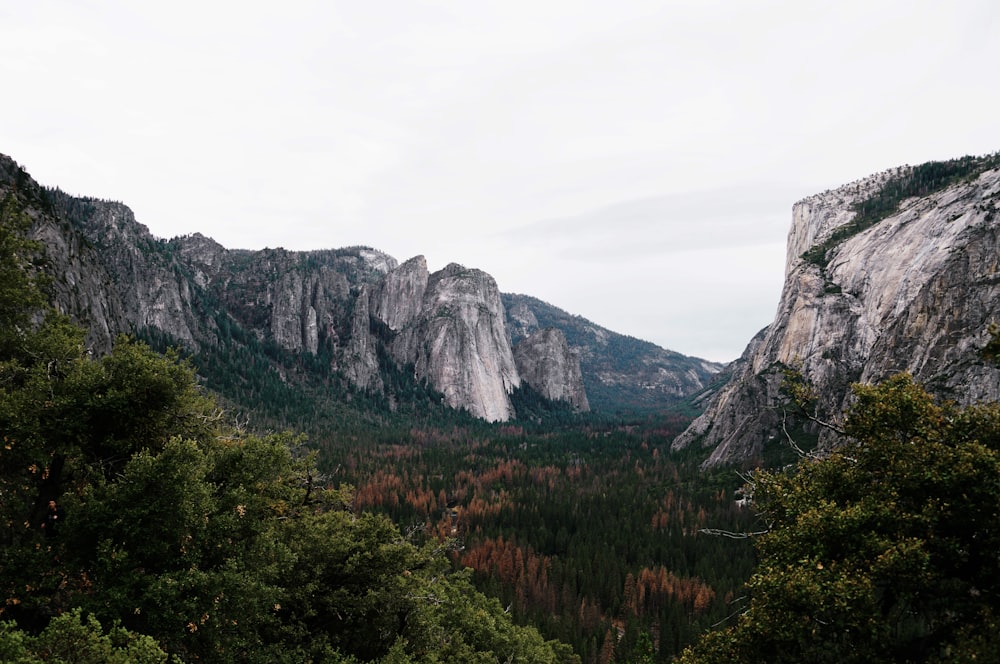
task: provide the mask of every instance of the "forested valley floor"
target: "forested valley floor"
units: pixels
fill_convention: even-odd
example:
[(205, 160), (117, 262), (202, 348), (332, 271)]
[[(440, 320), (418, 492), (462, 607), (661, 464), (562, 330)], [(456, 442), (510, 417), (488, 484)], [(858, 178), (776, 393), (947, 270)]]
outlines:
[(740, 608), (740, 588), (753, 570), (754, 554), (749, 542), (708, 535), (702, 529), (746, 530), (755, 517), (737, 501), (741, 478), (732, 470), (705, 475), (696, 454), (671, 455), (670, 444), (690, 416), (576, 416), (525, 391), (517, 393), (518, 423), (488, 424), (449, 410), (404, 367), (385, 369), (386, 394), (360, 394), (343, 386), (323, 356), (294, 356), (223, 325), (212, 353), (185, 355), (152, 333), (120, 339), (111, 353), (98, 358), (86, 348), (84, 329), (45, 305), (47, 278), (35, 260), (41, 248), (26, 236), (32, 222), (17, 194), (8, 194), (0, 211), (0, 526), (0, 660), (28, 663), (71, 658), (79, 662), (550, 662), (554, 664), (669, 661), (709, 626), (723, 624)]
[(387, 513), (403, 530), (450, 544), (453, 564), (474, 569), (477, 587), (500, 600), (519, 622), (537, 626), (545, 636), (571, 644), (584, 662), (669, 661), (705, 629), (723, 622), (738, 609), (740, 589), (753, 569), (754, 553), (749, 541), (706, 534), (704, 528), (744, 533), (754, 527), (753, 511), (742, 506), (735, 491), (743, 482), (733, 468), (707, 475), (697, 467), (701, 458), (671, 456), (668, 446), (686, 422), (680, 417), (657, 424), (568, 426), (556, 431), (537, 431), (515, 424), (484, 429), (413, 430), (397, 439), (332, 441), (322, 451), (329, 476), (354, 486), (357, 507)]

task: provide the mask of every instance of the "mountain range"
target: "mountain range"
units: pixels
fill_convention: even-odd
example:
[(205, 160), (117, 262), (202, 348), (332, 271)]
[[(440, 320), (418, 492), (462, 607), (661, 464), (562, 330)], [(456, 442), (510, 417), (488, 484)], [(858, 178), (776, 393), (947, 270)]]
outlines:
[(41, 242), (55, 306), (89, 329), (88, 342), (96, 353), (106, 352), (119, 334), (132, 334), (237, 369), (248, 350), (267, 358), (267, 370), (290, 384), (305, 370), (362, 394), (380, 395), (391, 408), (416, 390), (428, 390), (439, 403), (487, 421), (505, 421), (519, 417), (515, 402), (525, 402), (524, 393), (572, 412), (634, 413), (662, 410), (708, 387), (724, 365), (682, 355), (609, 330), (530, 296), (501, 293), (490, 274), (454, 263), (432, 273), (421, 255), (402, 262), (369, 246), (310, 251), (228, 249), (201, 233), (167, 239), (156, 238), (123, 203), (69, 195), (57, 188), (42, 187), (11, 158), (0, 156), (0, 195), (13, 195), (33, 220), (32, 236)]
[[(702, 412), (672, 446), (705, 450), (707, 466), (762, 463), (775, 448), (787, 448), (790, 429), (810, 445), (835, 446), (839, 435), (833, 423), (850, 403), (852, 382), (875, 383), (895, 373), (908, 372), (938, 396), (966, 404), (1000, 399), (1000, 371), (993, 350), (998, 338), (1000, 275), (997, 209), (1000, 204), (1000, 154), (895, 168), (801, 200), (793, 205), (782, 294), (774, 321), (751, 340), (741, 358), (729, 366), (684, 356), (606, 329), (527, 295), (501, 293), (490, 274), (454, 263), (432, 273), (421, 255), (402, 262), (370, 246), (306, 252), (228, 249), (200, 233), (166, 240), (154, 237), (124, 204), (75, 196), (40, 186), (10, 158), (0, 158), (0, 193), (15, 196), (34, 221), (33, 236), (42, 242), (55, 305), (86, 326), (94, 352), (106, 352), (117, 334), (130, 333), (202, 354), (214, 354), (223, 371), (238, 371), (248, 349), (263, 349), (269, 371), (285, 383), (310, 370), (359, 394), (380, 395), (391, 410), (417, 395), (489, 422), (527, 416), (517, 408), (538, 399), (571, 412), (657, 412), (686, 401)], [(812, 415), (804, 420), (790, 407), (785, 385), (790, 374), (801, 376), (814, 395)]]

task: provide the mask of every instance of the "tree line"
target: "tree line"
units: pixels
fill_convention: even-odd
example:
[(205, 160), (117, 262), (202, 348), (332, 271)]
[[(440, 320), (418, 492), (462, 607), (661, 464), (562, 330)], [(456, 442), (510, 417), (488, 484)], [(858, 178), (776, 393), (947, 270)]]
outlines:
[(328, 480), (301, 439), (291, 434), (256, 435), (240, 427), (197, 382), (191, 366), (174, 354), (162, 355), (137, 342), (121, 338), (108, 356), (93, 358), (83, 346), (84, 332), (56, 312), (42, 309), (43, 286), (30, 260), (40, 248), (25, 238), (31, 221), (13, 192), (5, 197), (0, 212), (0, 568), (0, 659), (24, 663), (72, 657), (72, 661), (337, 662), (578, 662), (570, 647), (542, 638), (535, 628), (516, 625), (498, 602), (476, 591), (468, 573), (454, 569), (441, 543), (410, 538), (384, 516), (354, 508), (351, 488)]

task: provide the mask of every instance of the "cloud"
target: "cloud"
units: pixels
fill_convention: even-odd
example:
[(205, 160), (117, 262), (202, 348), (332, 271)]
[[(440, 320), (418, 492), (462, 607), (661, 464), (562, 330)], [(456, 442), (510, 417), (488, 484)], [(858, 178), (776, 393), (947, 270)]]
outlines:
[(617, 330), (692, 354), (733, 357), (772, 314), (778, 294), (791, 207), (796, 199), (892, 166), (999, 149), (995, 63), (1000, 61), (1000, 5), (993, 0), (846, 0), (836, 3), (704, 0), (568, 0), (327, 2), (304, 0), (283, 4), (179, 1), (166, 3), (47, 1), (7, 3), (0, 9), (0, 74), (8, 94), (0, 108), (0, 151), (15, 157), (40, 181), (74, 193), (122, 200), (159, 237), (199, 231), (231, 247), (308, 249), (366, 243), (402, 259), (424, 253), (433, 269), (454, 260), (493, 273), (502, 289), (529, 293)]
[(809, 191), (788, 186), (742, 185), (652, 197), (620, 202), (572, 216), (542, 221), (499, 233), (507, 243), (549, 248), (563, 258), (591, 262), (616, 262), (624, 258), (633, 259), (638, 256), (658, 256), (667, 260), (675, 254), (714, 249), (746, 248), (783, 242), (788, 230), (792, 203)]

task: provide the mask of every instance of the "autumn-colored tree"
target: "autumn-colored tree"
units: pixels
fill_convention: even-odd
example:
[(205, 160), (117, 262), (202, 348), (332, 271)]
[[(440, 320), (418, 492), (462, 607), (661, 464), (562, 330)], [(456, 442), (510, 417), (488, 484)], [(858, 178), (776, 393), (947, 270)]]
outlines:
[[(573, 664), (579, 660), (565, 645), (543, 639), (537, 630), (515, 624), (498, 602), (475, 591), (467, 572), (453, 570), (444, 545), (411, 541), (385, 516), (353, 510), (350, 487), (332, 488), (296, 435), (253, 435), (227, 423), (224, 413), (197, 383), (192, 368), (175, 354), (159, 355), (143, 344), (120, 338), (111, 354), (96, 359), (83, 349), (83, 333), (64, 317), (43, 309), (28, 315), (41, 298), (20, 248), (26, 247), (24, 217), (4, 210), (0, 222), (0, 277), (11, 266), (26, 278), (0, 284), (0, 645), (2, 661), (163, 662), (168, 657), (201, 662), (452, 663), (510, 661)], [(57, 533), (41, 529), (39, 507), (53, 499), (66, 508)], [(426, 511), (436, 494), (422, 490), (414, 501)]]

